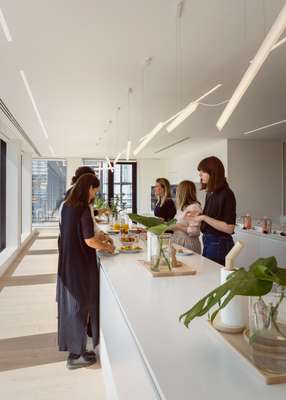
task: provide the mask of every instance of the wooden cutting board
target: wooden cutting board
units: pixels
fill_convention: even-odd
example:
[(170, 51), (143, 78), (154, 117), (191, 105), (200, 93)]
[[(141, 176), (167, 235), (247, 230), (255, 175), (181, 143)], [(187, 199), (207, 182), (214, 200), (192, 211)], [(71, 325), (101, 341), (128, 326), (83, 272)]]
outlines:
[(151, 263), (144, 260), (138, 260), (140, 264), (144, 266), (152, 275), (154, 277), (166, 277), (181, 276), (194, 275), (198, 272), (196, 270), (186, 264), (182, 262), (182, 266), (178, 267), (179, 268), (174, 268), (170, 271), (166, 269), (156, 272), (151, 270)]
[(246, 363), (263, 379), (265, 383), (269, 385), (286, 383), (286, 373), (273, 373), (269, 371), (264, 370), (255, 365), (252, 356), (252, 349), (248, 341), (247, 334), (247, 330), (243, 333), (224, 333), (216, 330), (213, 324), (209, 323), (209, 325), (217, 335), (241, 357), (242, 362)]

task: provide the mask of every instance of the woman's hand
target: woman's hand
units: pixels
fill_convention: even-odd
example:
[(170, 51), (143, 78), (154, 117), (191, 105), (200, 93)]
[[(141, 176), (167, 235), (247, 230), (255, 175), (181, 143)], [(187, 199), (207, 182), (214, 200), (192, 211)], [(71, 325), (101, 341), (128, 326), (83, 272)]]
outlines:
[(111, 243), (108, 241), (104, 242), (102, 242), (102, 245), (100, 250), (113, 254), (115, 250), (115, 246)]
[(193, 221), (198, 222), (196, 223), (200, 223), (204, 221), (205, 221), (205, 215), (199, 215), (194, 217), (193, 216)]
[(99, 240), (98, 237), (94, 236), (94, 237), (87, 239), (85, 239), (85, 241), (86, 245), (97, 250), (105, 251), (113, 254), (115, 249), (115, 246), (109, 241), (111, 240), (106, 240), (106, 238), (103, 240)]
[(185, 216), (189, 221), (192, 221), (198, 223), (202, 223), (200, 222), (205, 221), (205, 215), (197, 215), (197, 212), (187, 212)]

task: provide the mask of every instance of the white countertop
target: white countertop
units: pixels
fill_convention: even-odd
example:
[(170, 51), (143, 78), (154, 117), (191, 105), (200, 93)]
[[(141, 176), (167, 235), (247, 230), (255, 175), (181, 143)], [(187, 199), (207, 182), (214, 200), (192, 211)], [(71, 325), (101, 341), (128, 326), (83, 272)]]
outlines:
[(237, 225), (236, 224), (235, 231), (236, 232), (242, 232), (247, 234), (254, 235), (267, 239), (272, 239), (285, 242), (286, 245), (286, 236), (282, 236), (278, 233), (276, 234), (272, 233), (270, 234), (266, 234), (262, 233), (259, 227), (257, 227), (254, 229), (244, 229), (241, 227)]
[(219, 265), (200, 256), (194, 255), (184, 258), (185, 262), (197, 269), (197, 275), (193, 276), (160, 278), (155, 278), (136, 260), (145, 258), (143, 253), (130, 255), (122, 254), (111, 257), (101, 257), (102, 271), (106, 276), (136, 342), (139, 350), (155, 383), (163, 399), (172, 400), (194, 399), (199, 400), (229, 398), (233, 400), (251, 400), (255, 399), (264, 400), (282, 400), (286, 394), (286, 385), (267, 386), (246, 362), (242, 361), (239, 355), (228, 346), (208, 325), (206, 318), (198, 318), (192, 322), (189, 329), (185, 328), (183, 324), (178, 321), (180, 314), (186, 311), (198, 300), (219, 284)]

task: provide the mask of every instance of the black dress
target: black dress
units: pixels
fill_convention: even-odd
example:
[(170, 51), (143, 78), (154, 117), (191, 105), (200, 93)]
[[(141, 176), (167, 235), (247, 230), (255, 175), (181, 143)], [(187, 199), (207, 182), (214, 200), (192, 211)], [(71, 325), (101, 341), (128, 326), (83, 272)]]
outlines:
[(80, 354), (84, 352), (86, 348), (86, 327), (88, 318), (90, 318), (92, 330), (92, 337), (94, 347), (99, 343), (99, 271), (97, 263), (97, 258), (95, 250), (87, 246), (84, 240), (94, 236), (94, 227), (89, 207), (84, 208), (76, 207), (69, 207), (64, 204), (61, 216), (58, 271), (58, 343), (60, 351), (68, 351), (76, 354)]
[(176, 208), (174, 202), (171, 198), (167, 198), (162, 206), (161, 207), (159, 203), (157, 203), (154, 210), (154, 214), (156, 217), (164, 219), (164, 221), (169, 221), (175, 217), (176, 213)]

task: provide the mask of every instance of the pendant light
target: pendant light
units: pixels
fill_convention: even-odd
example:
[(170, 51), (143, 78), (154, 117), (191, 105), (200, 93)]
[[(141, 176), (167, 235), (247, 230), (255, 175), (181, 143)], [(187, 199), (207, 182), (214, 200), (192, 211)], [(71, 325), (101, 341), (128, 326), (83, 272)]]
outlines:
[(282, 9), (275, 21), (266, 37), (248, 68), (234, 92), (231, 98), (222, 113), (218, 120), (216, 125), (219, 131), (222, 130), (244, 95), (264, 63), (273, 48), (284, 31), (286, 27), (286, 3)]
[(131, 88), (129, 88), (128, 93), (128, 124), (127, 133), (128, 137), (127, 142), (126, 155), (126, 159), (128, 162), (130, 158), (130, 154), (131, 148), (132, 143), (130, 139), (130, 96), (132, 95), (133, 91), (133, 89)]

